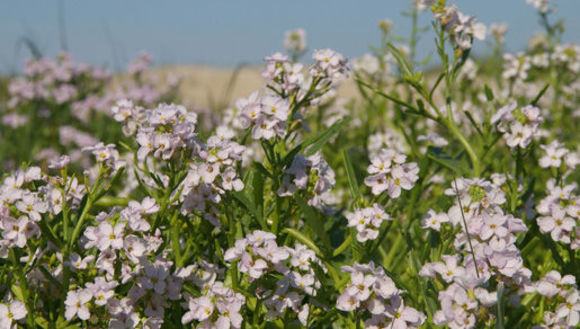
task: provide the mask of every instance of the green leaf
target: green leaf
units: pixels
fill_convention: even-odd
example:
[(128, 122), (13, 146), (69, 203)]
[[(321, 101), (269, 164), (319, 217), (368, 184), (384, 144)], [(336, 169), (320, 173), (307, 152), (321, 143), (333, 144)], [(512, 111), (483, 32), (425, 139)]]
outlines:
[(291, 164), (294, 158), (302, 149), (302, 144), (300, 144), (295, 147), (283, 158), (282, 163), (283, 167), (289, 167)]
[(498, 286), (497, 297), (497, 317), (496, 321), (495, 326), (496, 329), (503, 329), (505, 328), (504, 319), (504, 306), (503, 299), (504, 291), (504, 287), (502, 283), (501, 282)]
[(459, 157), (453, 158), (442, 150), (441, 148), (433, 147), (428, 147), (427, 157), (442, 165), (447, 168), (452, 170), (461, 176), (465, 176), (469, 171), (462, 162)]
[(23, 292), (20, 286), (16, 285), (12, 285), (11, 288), (11, 290), (14, 296), (15, 296), (17, 300), (24, 302), (25, 300)]
[(295, 238), (307, 246), (317, 254), (320, 258), (324, 258), (324, 256), (321, 251), (312, 240), (302, 233), (294, 229), (290, 228), (286, 228), (282, 231), (287, 233)]
[(261, 229), (266, 229), (267, 227), (266, 223), (261, 215), (257, 210), (257, 208), (253, 201), (247, 195), (244, 191), (240, 191), (236, 192), (232, 192), (231, 194), (233, 197), (235, 199), (247, 209), (256, 219), (260, 225)]
[(396, 48), (393, 44), (389, 43), (387, 45), (390, 50), (395, 58), (400, 68), (403, 75), (412, 76), (413, 74), (408, 63), (407, 62), (404, 55), (400, 52), (398, 48)]
[[(382, 267), (387, 275), (395, 282), (396, 286), (408, 292), (412, 291), (410, 286), (405, 283), (399, 276), (392, 272), (388, 270), (383, 266)], [(414, 301), (417, 297), (412, 295), (414, 294), (409, 294), (409, 298), (413, 299)]]
[(145, 192), (145, 194), (156, 199), (157, 200), (159, 199), (159, 195), (156, 190), (150, 190), (146, 184), (145, 184), (141, 178), (137, 169), (134, 169), (134, 174), (137, 181), (139, 185)]
[(314, 154), (321, 149), (324, 144), (332, 137), (346, 124), (350, 121), (350, 117), (347, 117), (342, 120), (334, 124), (328, 129), (321, 132), (315, 136), (306, 140), (302, 144), (302, 146), (305, 150), (305, 156), (309, 156)]
[(548, 82), (540, 91), (534, 99), (532, 100), (531, 105), (536, 106), (539, 101), (544, 94), (546, 92), (550, 85)]
[(130, 153), (133, 153), (134, 152), (133, 148), (124, 142), (122, 141), (118, 141), (118, 144)]
[(360, 192), (358, 183), (356, 175), (348, 154), (347, 149), (343, 149), (342, 154), (345, 167), (350, 188), (351, 194), (355, 202), (359, 200), (360, 196)]
[(488, 101), (493, 101), (494, 99), (493, 91), (490, 88), (486, 83), (484, 86), (484, 90), (486, 97)]
[(437, 118), (432, 115), (424, 109), (419, 109), (414, 106), (413, 105), (398, 98), (381, 91), (360, 79), (355, 78), (356, 82), (360, 85), (365, 87), (371, 90), (375, 93), (395, 103), (396, 104), (406, 108), (405, 113), (427, 117), (428, 118), (437, 121)]
[(445, 76), (445, 73), (440, 73), (436, 81), (432, 87), (429, 93), (429, 99), (432, 99), (433, 97), (433, 95), (436, 89), (439, 85)]
[(331, 250), (331, 245), (329, 237), (325, 232), (321, 216), (320, 216), (319, 212), (312, 207), (308, 205), (306, 201), (299, 195), (295, 195), (294, 198), (304, 216), (305, 223), (312, 231), (323, 243), (327, 250)]
[(467, 117), (474, 128), (475, 128), (479, 135), (480, 135), (483, 139), (484, 135), (482, 131), (475, 120), (472, 115), (469, 111), (464, 111), (464, 113)]
[(75, 324), (71, 324), (60, 315), (59, 316), (56, 321), (56, 328), (61, 329), (80, 329), (80, 327), (79, 326)]
[[(54, 245), (60, 249), (62, 248), (63, 244), (63, 243), (46, 223), (46, 219), (45, 219), (38, 222), (38, 225), (43, 236), (47, 237)], [(55, 223), (56, 222), (61, 220), (63, 215), (61, 211), (54, 219)]]
[(273, 178), (272, 174), (263, 166), (264, 165), (258, 162), (254, 162), (253, 165), (256, 169), (260, 171), (263, 175)]
[(257, 209), (256, 209), (260, 221), (263, 221), (264, 193), (263, 195), (264, 185), (264, 178), (260, 170), (255, 166), (252, 172), (252, 178), (251, 182), (252, 190), (252, 195), (254, 203)]
[(39, 326), (44, 329), (47, 329), (49, 324), (47, 320), (41, 316), (36, 316), (35, 319), (35, 323)]
[(364, 256), (366, 251), (363, 244), (359, 242), (357, 238), (356, 237), (356, 233), (354, 229), (350, 229), (350, 235), (351, 241), (350, 245), (352, 254), (354, 260), (360, 262), (363, 257)]

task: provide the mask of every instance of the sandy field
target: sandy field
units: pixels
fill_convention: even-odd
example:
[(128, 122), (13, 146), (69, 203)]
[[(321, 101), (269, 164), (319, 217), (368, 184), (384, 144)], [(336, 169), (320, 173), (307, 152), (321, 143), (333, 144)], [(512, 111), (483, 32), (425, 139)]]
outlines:
[[(171, 74), (179, 76), (183, 79), (180, 88), (180, 94), (183, 99), (183, 103), (188, 106), (199, 107), (209, 107), (213, 109), (221, 109), (226, 107), (239, 97), (246, 97), (251, 93), (265, 86), (265, 80), (261, 77), (262, 67), (254, 66), (246, 66), (235, 69), (221, 68), (197, 65), (190, 65), (186, 66), (177, 66), (163, 67), (156, 70), (161, 77)], [(340, 96), (349, 98), (354, 97), (357, 93), (356, 86), (352, 80), (348, 80), (343, 83), (338, 91)]]

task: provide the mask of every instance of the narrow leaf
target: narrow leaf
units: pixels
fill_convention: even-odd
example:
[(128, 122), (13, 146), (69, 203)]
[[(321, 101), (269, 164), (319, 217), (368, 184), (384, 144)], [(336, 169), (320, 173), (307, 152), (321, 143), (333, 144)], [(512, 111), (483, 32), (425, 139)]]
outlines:
[(401, 70), (404, 75), (412, 75), (412, 72), (409, 65), (406, 60), (404, 55), (400, 52), (398, 48), (396, 48), (393, 44), (389, 43), (387, 45), (395, 58)]
[(319, 257), (323, 258), (324, 256), (321, 251), (312, 240), (302, 233), (294, 229), (290, 228), (286, 228), (282, 231), (287, 233), (295, 238), (307, 246), (316, 253)]
[(303, 143), (303, 147), (306, 148), (305, 155), (308, 156), (315, 154), (319, 150), (320, 150), (325, 143), (332, 137), (346, 124), (350, 121), (350, 117), (348, 117), (334, 124), (328, 129), (323, 131), (317, 135), (307, 140)]
[(465, 174), (469, 170), (465, 168), (463, 164), (459, 159), (455, 158), (455, 159), (445, 153), (442, 149), (434, 147), (429, 147), (427, 154), (427, 157), (455, 172), (461, 176), (465, 176)]
[(359, 187), (354, 169), (350, 160), (350, 156), (348, 154), (347, 149), (343, 149), (342, 153), (343, 159), (347, 174), (347, 176), (352, 196), (355, 201), (359, 200), (360, 196), (360, 192)]
[(531, 105), (536, 106), (539, 101), (544, 94), (550, 86), (548, 82), (540, 91), (534, 99), (532, 100)]
[(327, 249), (330, 249), (330, 240), (324, 229), (323, 223), (319, 213), (312, 207), (308, 205), (306, 201), (300, 196), (296, 195), (295, 200), (303, 214), (305, 223), (318, 237), (324, 244)]
[(503, 283), (498, 284), (497, 299), (497, 318), (495, 328), (498, 329), (503, 329), (505, 328), (504, 319), (504, 306), (503, 299), (504, 291), (504, 287)]
[(494, 99), (493, 91), (491, 89), (486, 83), (484, 86), (484, 90), (486, 97), (488, 101), (493, 101)]

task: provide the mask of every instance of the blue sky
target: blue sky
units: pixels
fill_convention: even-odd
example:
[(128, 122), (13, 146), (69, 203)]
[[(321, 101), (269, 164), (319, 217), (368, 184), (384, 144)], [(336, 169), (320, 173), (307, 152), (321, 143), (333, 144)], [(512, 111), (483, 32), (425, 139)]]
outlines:
[[(349, 57), (361, 56), (372, 45), (376, 44), (380, 34), (376, 24), (380, 19), (389, 18), (396, 24), (395, 33), (406, 36), (411, 32), (409, 18), (401, 16), (401, 12), (409, 8), (411, 0), (296, 0), (290, 1), (256, 0), (155, 1), (151, 0), (112, 0), (90, 1), (61, 0), (65, 19), (67, 48), (77, 60), (114, 69), (121, 67), (142, 50), (150, 51), (158, 65), (192, 63), (220, 66), (234, 66), (241, 63), (260, 63), (263, 57), (283, 48), (282, 42), (284, 31), (299, 27), (306, 29), (309, 49), (330, 47)], [(0, 8), (0, 72), (14, 72), (30, 54), (20, 40), (27, 38), (33, 40), (45, 55), (54, 56), (60, 49), (57, 0), (29, 0), (25, 1), (3, 1)], [(524, 0), (454, 0), (462, 12), (475, 15), (487, 25), (493, 22), (506, 22), (511, 27), (506, 38), (511, 51), (522, 49), (530, 37), (540, 29), (534, 8), (526, 4)], [(558, 9), (553, 18), (564, 18), (566, 23), (565, 41), (576, 41), (580, 40), (580, 0), (553, 0)], [(425, 34), (419, 48), (419, 55), (425, 55), (433, 49), (431, 36)], [(431, 14), (427, 12), (420, 15), (421, 25), (430, 25)], [(485, 53), (485, 47), (480, 46), (476, 49), (480, 54)]]

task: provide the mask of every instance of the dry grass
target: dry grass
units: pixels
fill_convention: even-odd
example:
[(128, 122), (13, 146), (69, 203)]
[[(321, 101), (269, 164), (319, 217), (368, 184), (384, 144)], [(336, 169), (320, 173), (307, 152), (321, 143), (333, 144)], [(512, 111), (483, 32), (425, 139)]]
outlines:
[[(265, 86), (265, 80), (261, 77), (262, 67), (250, 66), (243, 67), (238, 70), (205, 66), (189, 65), (191, 66), (175, 66), (159, 68), (155, 71), (161, 76), (169, 74), (177, 75), (182, 77), (182, 82), (180, 88), (180, 93), (183, 103), (190, 107), (208, 107), (214, 109), (220, 109), (227, 106), (240, 97), (246, 97), (253, 92)], [(352, 80), (348, 80), (339, 88), (339, 95), (348, 98), (355, 97), (357, 93), (355, 84)]]

